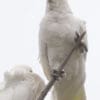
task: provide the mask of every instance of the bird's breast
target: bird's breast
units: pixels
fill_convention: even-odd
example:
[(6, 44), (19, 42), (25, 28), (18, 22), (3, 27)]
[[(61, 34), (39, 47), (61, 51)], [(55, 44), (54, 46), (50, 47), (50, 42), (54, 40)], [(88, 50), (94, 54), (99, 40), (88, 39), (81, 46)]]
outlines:
[(45, 34), (44, 37), (45, 40), (48, 45), (49, 46), (53, 47), (54, 45), (54, 47), (64, 45), (62, 46), (68, 45), (72, 45), (76, 42), (74, 41), (75, 35), (75, 30), (71, 29), (72, 28), (68, 25), (61, 24), (57, 23), (53, 23), (49, 25), (50, 26), (46, 28), (44, 34)]

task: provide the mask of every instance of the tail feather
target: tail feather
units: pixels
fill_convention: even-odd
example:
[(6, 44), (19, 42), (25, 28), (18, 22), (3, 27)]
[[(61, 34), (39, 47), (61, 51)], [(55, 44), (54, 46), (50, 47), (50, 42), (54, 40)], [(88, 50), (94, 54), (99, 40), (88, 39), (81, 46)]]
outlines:
[(85, 89), (83, 88), (81, 88), (75, 97), (75, 99), (73, 100), (86, 100)]
[[(54, 89), (53, 88), (52, 95), (52, 100), (86, 100), (85, 90), (83, 86), (81, 89), (80, 87), (80, 89), (77, 93), (77, 95), (75, 92), (75, 96), (72, 97), (68, 96), (67, 98), (67, 95), (64, 95), (65, 96), (61, 98), (60, 96), (61, 96), (64, 94), (60, 95), (62, 94), (58, 95), (56, 90)], [(69, 97), (70, 97), (70, 98), (69, 99)]]

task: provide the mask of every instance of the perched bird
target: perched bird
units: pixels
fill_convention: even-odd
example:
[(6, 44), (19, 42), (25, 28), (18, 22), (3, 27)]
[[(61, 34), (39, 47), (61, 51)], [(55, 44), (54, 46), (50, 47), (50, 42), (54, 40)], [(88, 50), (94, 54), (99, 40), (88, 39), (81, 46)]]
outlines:
[(5, 78), (4, 76), (5, 81), (5, 85), (3, 89), (1, 90), (0, 91), (0, 100), (37, 100), (37, 99), (40, 94), (40, 93), (45, 86), (44, 82), (41, 78), (41, 77), (34, 73), (33, 72), (31, 68), (32, 67), (26, 66), (17, 66), (15, 67), (8, 72), (5, 72)]
[[(54, 76), (52, 72), (55, 70), (57, 70), (64, 60), (68, 55), (74, 46), (75, 46), (78, 39), (82, 33), (86, 32), (86, 26), (84, 21), (74, 16), (69, 6), (68, 1), (69, 0), (47, 0), (47, 6), (46, 13), (40, 25), (39, 40), (39, 46), (40, 58), (40, 62), (43, 68), (43, 70), (48, 80), (49, 80)], [(64, 71), (66, 75), (65, 76), (61, 81), (57, 81), (55, 85), (54, 83), (54, 100), (86, 100), (85, 92), (84, 88), (85, 76), (85, 66), (87, 51), (87, 33), (84, 38), (82, 40), (79, 47), (75, 50), (67, 64), (65, 66)]]

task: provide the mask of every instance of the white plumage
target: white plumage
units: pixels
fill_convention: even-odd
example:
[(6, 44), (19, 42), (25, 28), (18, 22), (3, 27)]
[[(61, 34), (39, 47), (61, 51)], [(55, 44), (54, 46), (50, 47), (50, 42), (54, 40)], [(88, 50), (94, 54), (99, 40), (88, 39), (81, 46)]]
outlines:
[[(67, 0), (47, 0), (47, 7), (46, 14), (41, 23), (40, 28), (39, 38), (40, 56), (40, 61), (42, 65), (44, 73), (49, 81), (51, 77), (51, 71), (58, 68), (70, 52), (75, 45), (76, 44), (75, 42), (77, 37), (76, 33), (78, 33), (78, 35), (80, 35), (84, 32), (86, 31), (85, 24), (85, 22), (74, 16), (68, 4)], [(55, 96), (54, 100), (86, 100), (85, 95), (84, 89), (85, 71), (86, 52), (85, 49), (83, 53), (83, 51), (82, 44), (81, 47), (79, 49), (75, 50), (72, 56), (67, 65), (66, 64), (64, 70), (66, 74), (66, 76), (61, 81), (57, 82), (54, 86), (54, 90)], [(87, 37), (86, 35), (82, 41), (81, 41), (83, 45), (87, 47)]]
[(36, 74), (32, 72), (32, 69), (28, 66), (17, 66), (15, 67), (8, 72), (5, 72), (5, 78), (4, 76), (5, 81), (5, 85), (3, 89), (1, 90), (0, 91), (0, 100), (37, 100), (37, 98), (40, 94), (41, 90), (45, 87), (44, 81)]

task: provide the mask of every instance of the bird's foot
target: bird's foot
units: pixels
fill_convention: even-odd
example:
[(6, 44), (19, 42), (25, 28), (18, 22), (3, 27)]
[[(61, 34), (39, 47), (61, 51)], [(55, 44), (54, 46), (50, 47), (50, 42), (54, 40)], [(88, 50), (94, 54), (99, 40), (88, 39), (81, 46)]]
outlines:
[[(80, 52), (83, 53), (88, 51), (86, 44), (82, 41), (81, 41), (78, 47), (79, 47)], [(76, 32), (75, 42), (77, 43), (80, 38), (81, 34), (80, 36), (80, 33)]]
[(60, 71), (56, 70), (58, 69), (54, 69), (51, 71), (51, 75), (55, 80), (59, 80), (65, 76), (65, 74), (64, 70)]

